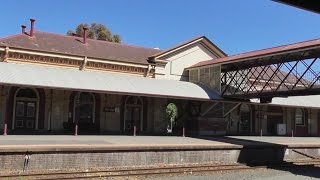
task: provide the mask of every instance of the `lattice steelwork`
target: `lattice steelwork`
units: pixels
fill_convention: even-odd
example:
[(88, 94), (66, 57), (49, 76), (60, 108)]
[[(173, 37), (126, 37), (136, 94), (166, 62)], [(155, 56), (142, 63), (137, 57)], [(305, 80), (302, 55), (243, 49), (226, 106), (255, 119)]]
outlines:
[(314, 51), (310, 52), (306, 51), (297, 56), (289, 56), (292, 54), (288, 54), (275, 57), (269, 57), (269, 59), (264, 58), (263, 60), (257, 59), (248, 63), (234, 63), (227, 65), (221, 65), (225, 66), (222, 70), (221, 80), (222, 84), (221, 94), (225, 97), (244, 98), (256, 98), (267, 97), (286, 96), (303, 95), (320, 94), (320, 65), (319, 54)]

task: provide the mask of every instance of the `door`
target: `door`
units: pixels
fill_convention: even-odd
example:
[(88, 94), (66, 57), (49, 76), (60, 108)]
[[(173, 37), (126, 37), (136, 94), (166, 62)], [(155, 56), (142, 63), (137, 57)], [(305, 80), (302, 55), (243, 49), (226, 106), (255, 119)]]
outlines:
[(22, 101), (18, 100), (16, 103), (15, 120), (15, 129), (22, 129), (31, 130), (35, 128), (36, 110), (36, 102), (34, 101)]
[(88, 125), (93, 123), (93, 104), (83, 104), (79, 106), (79, 124), (86, 124)]
[(238, 132), (242, 135), (249, 135), (250, 133), (250, 121), (251, 113), (249, 112), (241, 112), (240, 119), (240, 124), (239, 122), (240, 129), (239, 127), (240, 132)]
[(267, 133), (270, 135), (277, 135), (277, 124), (282, 124), (282, 119), (284, 118), (280, 115), (268, 115), (267, 118)]

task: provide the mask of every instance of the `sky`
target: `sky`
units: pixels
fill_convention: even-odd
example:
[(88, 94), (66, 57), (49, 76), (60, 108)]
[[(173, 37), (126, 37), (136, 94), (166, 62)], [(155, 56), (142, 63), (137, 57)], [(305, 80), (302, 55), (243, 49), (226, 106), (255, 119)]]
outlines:
[(91, 23), (95, 22), (104, 24), (113, 32), (121, 35), (124, 43), (154, 48), (166, 49), (174, 46), (198, 36), (204, 35), (229, 55), (281, 45), (313, 39), (320, 38), (320, 14), (318, 14), (267, 0), (147, 0), (38, 0), (12, 0), (1, 2), (1, 7), (0, 15), (2, 24), (0, 27), (0, 37), (16, 34), (21, 32), (21, 25), (26, 24), (28, 29), (30, 26), (29, 18), (35, 18), (36, 22), (35, 26), (36, 30), (41, 31), (65, 34), (68, 30), (73, 29), (80, 23)]

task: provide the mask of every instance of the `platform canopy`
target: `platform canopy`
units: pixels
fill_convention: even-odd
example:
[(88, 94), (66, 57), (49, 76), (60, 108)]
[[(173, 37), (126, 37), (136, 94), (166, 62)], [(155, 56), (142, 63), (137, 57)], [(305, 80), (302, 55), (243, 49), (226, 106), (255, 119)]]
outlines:
[(144, 77), (140, 77), (115, 73), (91, 71), (89, 70), (85, 71), (81, 71), (77, 69), (58, 67), (45, 66), (26, 64), (19, 64), (0, 62), (0, 85), (9, 85), (31, 87), (37, 87), (53, 89), (59, 89), (79, 91), (120, 94), (144, 96), (195, 100), (216, 100), (221, 98), (218, 94), (211, 90), (193, 83), (181, 81), (172, 80), (156, 79)]

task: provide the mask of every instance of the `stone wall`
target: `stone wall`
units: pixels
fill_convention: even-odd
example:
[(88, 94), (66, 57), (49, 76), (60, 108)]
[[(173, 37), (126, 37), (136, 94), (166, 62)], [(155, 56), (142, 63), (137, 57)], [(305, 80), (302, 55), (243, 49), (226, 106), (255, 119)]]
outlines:
[[(178, 165), (189, 165), (228, 164), (241, 163), (246, 164), (255, 163), (256, 165), (260, 163), (291, 161), (297, 161), (310, 160), (310, 158), (302, 155), (295, 149), (291, 149), (284, 146), (275, 146), (271, 147), (267, 145), (266, 147), (259, 146), (255, 147), (240, 148), (204, 149), (199, 149), (195, 150), (189, 149), (174, 150), (170, 149), (152, 150), (116, 151), (93, 151), (89, 152), (83, 151), (36, 152), (32, 153), (18, 152), (0, 152), (0, 174), (5, 174), (9, 172), (19, 173), (24, 171), (27, 172), (42, 172), (63, 171), (68, 172), (72, 171), (101, 170), (111, 168), (128, 168), (151, 167), (162, 167)], [(298, 151), (312, 156), (319, 157), (320, 155), (320, 149), (316, 147), (311, 148), (307, 147), (305, 148), (301, 147)], [(28, 154), (30, 158), (27, 164), (25, 159)]]
[(154, 121), (154, 114), (156, 107), (154, 106), (155, 98), (146, 98), (147, 104), (147, 119), (146, 117), (147, 123), (147, 133), (153, 133), (155, 128), (154, 125), (155, 124)]
[[(119, 95), (103, 94), (101, 96), (101, 105), (100, 124), (100, 130), (103, 132), (107, 131), (110, 132), (120, 132), (121, 128), (120, 125), (121, 123), (120, 112), (122, 109), (120, 108), (122, 99), (123, 96)], [(118, 112), (104, 112), (103, 109), (105, 107), (112, 107), (119, 108), (120, 111)]]
[(62, 130), (63, 128), (63, 122), (67, 122), (68, 121), (69, 109), (69, 98), (71, 93), (70, 91), (56, 90), (52, 90), (52, 108), (51, 105), (51, 90), (46, 90), (46, 110), (45, 115), (46, 119), (45, 124), (45, 128), (55, 130)]
[(154, 98), (154, 111), (153, 115), (154, 121), (154, 133), (165, 133), (167, 130), (167, 122), (166, 113), (165, 111), (167, 103), (167, 99)]
[(175, 165), (183, 165), (199, 163), (214, 163), (218, 162), (231, 163), (237, 162), (239, 154), (239, 150), (205, 150), (193, 151), (189, 150), (179, 151), (180, 150), (172, 151), (156, 151), (152, 151), (114, 152), (47, 152), (30, 154), (30, 159), (28, 164), (25, 164), (25, 153), (4, 154), (0, 154), (0, 165), (1, 173), (5, 173), (6, 171), (17, 172), (22, 172), (24, 168), (28, 171), (51, 171), (90, 170), (105, 168), (113, 168), (136, 167)]

